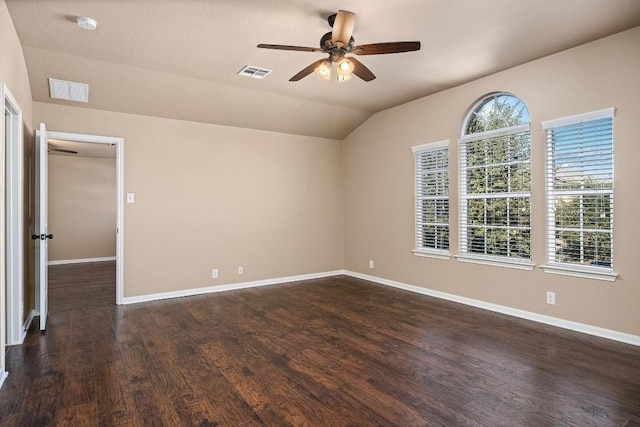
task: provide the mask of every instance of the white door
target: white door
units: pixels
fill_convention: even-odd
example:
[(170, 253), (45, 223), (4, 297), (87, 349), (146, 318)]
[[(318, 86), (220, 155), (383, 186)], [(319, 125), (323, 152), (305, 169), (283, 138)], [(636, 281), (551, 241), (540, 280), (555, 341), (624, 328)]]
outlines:
[(47, 132), (44, 124), (41, 122), (39, 131), (36, 131), (36, 151), (35, 156), (36, 160), (35, 177), (35, 213), (36, 233), (31, 238), (35, 240), (36, 254), (36, 270), (35, 274), (36, 300), (36, 310), (40, 317), (40, 330), (44, 330), (46, 325), (48, 310), (48, 239), (53, 238), (53, 235), (49, 234), (47, 226), (48, 180), (48, 159)]

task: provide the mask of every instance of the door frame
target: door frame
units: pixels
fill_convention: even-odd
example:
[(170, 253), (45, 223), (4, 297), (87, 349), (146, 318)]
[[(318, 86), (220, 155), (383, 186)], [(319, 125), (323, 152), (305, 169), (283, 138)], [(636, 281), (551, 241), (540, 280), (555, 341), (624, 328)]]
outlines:
[[(123, 255), (124, 245), (123, 214), (124, 188), (123, 180), (124, 170), (124, 139), (120, 137), (114, 137), (91, 135), (52, 131), (47, 130), (47, 137), (53, 139), (63, 140), (79, 142), (109, 144), (116, 146), (116, 171), (117, 201), (116, 212), (117, 212), (116, 225), (116, 305), (122, 305), (124, 301), (124, 259)], [(51, 231), (55, 234), (55, 229)]]
[[(23, 246), (24, 230), (23, 205), (24, 177), (23, 173), (24, 163), (23, 127), (21, 108), (5, 84), (0, 84), (0, 111), (2, 115), (0, 122), (0, 174), (1, 190), (0, 227), (2, 231), (0, 241), (0, 361), (0, 388), (7, 375), (5, 364), (5, 344), (21, 344), (25, 335), (23, 331), (24, 257)], [(9, 114), (5, 124), (4, 113)]]
[(4, 256), (6, 273), (5, 289), (7, 299), (5, 303), (6, 315), (6, 331), (7, 335), (4, 339), (8, 345), (22, 344), (26, 335), (24, 313), (24, 176), (24, 152), (22, 112), (17, 102), (7, 87), (3, 84), (1, 90), (0, 110), (9, 114), (6, 130), (4, 119), (0, 126), (5, 154), (2, 166), (7, 168), (1, 173), (6, 180), (4, 201), (5, 221), (2, 226), (6, 233), (3, 245), (5, 252)]

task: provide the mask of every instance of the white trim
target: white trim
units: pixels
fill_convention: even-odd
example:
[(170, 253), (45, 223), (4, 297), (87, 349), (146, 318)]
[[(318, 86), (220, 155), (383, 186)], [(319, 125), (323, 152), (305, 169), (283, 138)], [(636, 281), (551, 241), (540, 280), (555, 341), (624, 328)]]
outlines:
[[(515, 260), (511, 257), (491, 255), (479, 255), (470, 251), (470, 242), (468, 234), (469, 230), (475, 228), (470, 223), (468, 216), (469, 210), (468, 206), (470, 200), (493, 199), (522, 199), (531, 206), (532, 193), (530, 187), (528, 192), (516, 192), (490, 193), (488, 188), (482, 193), (469, 193), (467, 177), (472, 168), (468, 163), (469, 158), (467, 150), (470, 142), (482, 141), (501, 136), (516, 135), (526, 132), (528, 140), (528, 160), (523, 160), (495, 163), (484, 163), (485, 168), (488, 164), (492, 166), (519, 164), (526, 165), (531, 171), (531, 122), (528, 123), (466, 135), (458, 139), (458, 204), (459, 208), (458, 215), (458, 243), (461, 254), (456, 256), (459, 261), (522, 269), (533, 270), (533, 265), (530, 260)], [(513, 230), (531, 231), (531, 211), (529, 211), (529, 226), (497, 226), (485, 218), (484, 228), (501, 229), (506, 231)], [(490, 95), (477, 102), (471, 111), (475, 111), (476, 107), (486, 100), (501, 95)], [(468, 121), (472, 112), (467, 114), (464, 127)], [(511, 243), (507, 252), (511, 254)], [(531, 242), (531, 235), (527, 241)], [(486, 235), (484, 239), (486, 244)]]
[(4, 382), (8, 376), (8, 371), (7, 373), (4, 369), (0, 368), (0, 389), (1, 389), (4, 383)]
[(557, 318), (469, 298), (377, 277), (346, 270), (334, 271), (287, 277), (200, 288), (130, 297), (124, 298), (123, 304), (133, 304), (173, 298), (183, 297), (251, 288), (300, 281), (344, 275), (429, 296), (491, 311), (545, 324), (633, 345), (640, 346), (640, 336), (633, 335), (580, 323)]
[[(5, 369), (5, 353), (6, 343), (8, 339), (6, 335), (7, 327), (7, 321), (9, 318), (9, 308), (10, 304), (6, 300), (7, 293), (6, 286), (5, 261), (6, 233), (0, 231), (0, 273), (0, 312), (0, 387), (6, 376)], [(6, 195), (5, 188), (5, 157), (4, 157), (6, 141), (5, 121), (3, 117), (0, 121), (0, 230), (5, 230), (5, 210), (6, 203), (5, 199)], [(4, 94), (6, 87), (3, 83), (0, 87), (0, 110), (4, 115), (5, 107), (5, 98)]]
[(47, 135), (49, 139), (55, 139), (71, 141), (82, 142), (94, 143), (107, 144), (117, 144), (123, 142), (123, 138), (119, 137), (114, 137), (94, 135), (80, 134), (56, 131), (47, 131)]
[(543, 131), (553, 128), (571, 125), (584, 122), (606, 118), (613, 118), (615, 115), (615, 107), (608, 108), (580, 114), (554, 119), (543, 121), (541, 123)]
[(561, 265), (548, 264), (544, 265), (540, 265), (544, 272), (554, 274), (583, 278), (600, 280), (614, 282), (618, 276), (618, 274), (609, 269), (605, 269), (594, 267), (587, 267), (573, 266), (565, 264)]
[(491, 92), (484, 95), (478, 99), (468, 108), (463, 121), (461, 130), (460, 135), (466, 135), (466, 129), (472, 116), (477, 110), (480, 106), (484, 104), (489, 100), (493, 98), (494, 100), (501, 96), (505, 96), (514, 98), (524, 105), (528, 115), (530, 115), (528, 108), (524, 102), (520, 98), (513, 94), (509, 92), (495, 91), (497, 92)]
[(441, 250), (431, 249), (433, 250), (425, 249), (415, 249), (411, 251), (415, 256), (422, 257), (449, 260), (452, 256), (450, 252), (445, 250)]
[(117, 194), (117, 200), (116, 207), (117, 211), (116, 238), (116, 304), (119, 305), (123, 304), (124, 296), (124, 196), (124, 139), (120, 139), (116, 146)]
[(5, 269), (6, 279), (6, 342), (10, 345), (21, 343), (21, 330), (24, 307), (24, 216), (23, 212), (24, 182), (24, 175), (23, 122), (21, 109), (6, 85), (2, 85), (2, 112), (9, 112), (9, 129), (2, 128), (2, 138), (8, 137), (5, 142), (6, 168), (4, 176), (6, 191), (5, 195), (6, 259)]
[(343, 270), (317, 273), (279, 278), (269, 279), (231, 284), (189, 289), (137, 296), (129, 297), (124, 297), (123, 304), (132, 304), (160, 300), (214, 293), (258, 287), (307, 280), (337, 276), (344, 274)]
[(525, 124), (515, 125), (513, 126), (491, 130), (470, 134), (464, 136), (459, 139), (459, 144), (464, 144), (469, 142), (492, 138), (508, 135), (520, 133), (530, 131), (530, 122)]
[(412, 152), (415, 153), (428, 150), (432, 150), (442, 148), (448, 148), (449, 146), (450, 140), (446, 139), (448, 140), (445, 140), (429, 143), (419, 145), (415, 146), (412, 147)]
[(114, 137), (58, 132), (47, 132), (49, 138), (73, 141), (112, 144), (116, 146), (116, 154), (117, 196), (116, 207), (117, 211), (116, 224), (116, 305), (123, 305), (124, 297), (124, 234), (123, 230), (124, 220), (123, 200), (124, 196), (124, 139), (120, 137)]
[(640, 336), (633, 335), (585, 324), (539, 314), (509, 307), (464, 297), (390, 280), (349, 271), (345, 271), (344, 274), (372, 282), (426, 295), (475, 307), (532, 321), (566, 329), (637, 346), (640, 346)]
[[(615, 112), (615, 107), (599, 110), (542, 122), (542, 127), (546, 132), (545, 165), (545, 194), (547, 206), (546, 218), (547, 256), (547, 264), (539, 266), (547, 273), (607, 281), (616, 281), (617, 275), (612, 268), (594, 267), (561, 262), (557, 260), (556, 245), (556, 231), (572, 231), (571, 228), (556, 227), (556, 201), (567, 196), (580, 196), (580, 212), (583, 208), (582, 196), (609, 196), (609, 204), (610, 222), (609, 229), (603, 229), (597, 230), (584, 228), (582, 222), (573, 231), (580, 232), (599, 232), (609, 234), (611, 250), (610, 261), (614, 261), (614, 178), (611, 189), (555, 189), (556, 172), (554, 170), (554, 163), (556, 159), (554, 149), (554, 136), (553, 131), (558, 128), (582, 124), (599, 120), (611, 122), (611, 176), (614, 177), (614, 138), (613, 119)], [(570, 151), (564, 151), (564, 155), (571, 152), (578, 160), (585, 152), (576, 145), (583, 138), (576, 136), (567, 144), (572, 147)], [(575, 172), (574, 177), (585, 176), (584, 170), (582, 174)], [(604, 139), (598, 144), (604, 147)]]
[(34, 317), (35, 317), (35, 310), (31, 310), (28, 316), (23, 325), (22, 330), (23, 330), (20, 342), (19, 344), (23, 343)]
[(114, 261), (118, 260), (116, 256), (110, 257), (104, 257), (92, 258), (76, 259), (60, 260), (56, 260), (48, 261), (48, 266), (55, 265), (71, 264), (84, 263), (99, 262)]
[(458, 261), (479, 264), (510, 268), (530, 271), (534, 269), (534, 264), (529, 260), (524, 260), (506, 257), (488, 256), (464, 254), (465, 255), (455, 255), (455, 257)]
[[(438, 258), (448, 255), (450, 256), (449, 251), (440, 248), (430, 247), (424, 240), (424, 236), (421, 227), (431, 222), (425, 220), (422, 202), (427, 200), (432, 201), (437, 205), (446, 202), (448, 223), (434, 224), (428, 226), (445, 227), (448, 233), (450, 229), (450, 183), (449, 140), (444, 140), (412, 147), (414, 158), (414, 231), (415, 248), (412, 252), (419, 256)], [(426, 174), (445, 173), (447, 183), (446, 194), (426, 195), (423, 188), (423, 179)], [(446, 167), (441, 166), (436, 168), (425, 167), (423, 160), (423, 156), (433, 152), (437, 153), (443, 153), (447, 155)], [(438, 186), (442, 185), (444, 180), (436, 178)], [(432, 246), (442, 246), (437, 244), (437, 238), (436, 236)], [(449, 239), (447, 239), (447, 246), (449, 246)]]

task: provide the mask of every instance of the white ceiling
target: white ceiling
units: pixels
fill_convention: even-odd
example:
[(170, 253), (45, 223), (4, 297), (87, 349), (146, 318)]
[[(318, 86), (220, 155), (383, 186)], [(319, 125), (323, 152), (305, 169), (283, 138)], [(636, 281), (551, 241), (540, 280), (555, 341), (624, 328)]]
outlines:
[[(386, 1), (330, 0), (321, 2), (310, 0), (100, 0), (5, 0), (23, 47), (35, 101), (314, 136), (342, 139), (374, 113), (547, 55), (640, 25), (640, 0), (603, 0), (406, 0)], [(343, 83), (323, 81), (311, 75), (296, 83), (287, 80), (323, 55), (316, 53), (256, 49), (258, 43), (318, 47), (321, 36), (330, 30), (325, 18), (341, 8), (357, 13), (354, 35), (357, 44), (393, 41), (421, 41), (423, 48), (419, 52), (358, 57), (378, 78), (368, 83), (356, 79)], [(90, 84), (88, 105), (49, 99), (47, 77)], [(246, 64), (274, 70), (264, 81), (235, 75)], [(89, 16), (99, 21), (97, 30), (89, 33), (75, 25), (76, 16)]]

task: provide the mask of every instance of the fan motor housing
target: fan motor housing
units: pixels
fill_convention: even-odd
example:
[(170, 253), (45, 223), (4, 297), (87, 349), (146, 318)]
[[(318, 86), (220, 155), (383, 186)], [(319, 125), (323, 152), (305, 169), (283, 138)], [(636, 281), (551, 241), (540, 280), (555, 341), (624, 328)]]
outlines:
[(349, 52), (353, 49), (355, 45), (355, 41), (352, 36), (348, 44), (340, 48), (336, 47), (333, 43), (332, 38), (332, 32), (328, 32), (323, 35), (320, 41), (320, 47), (324, 50), (335, 56), (340, 57), (344, 56), (344, 54)]

